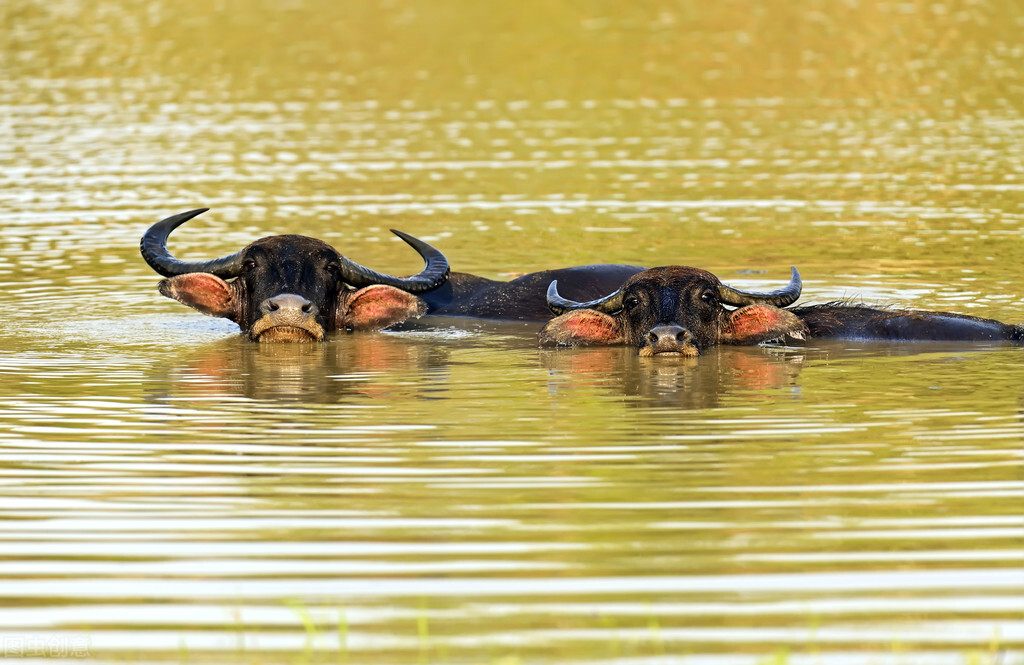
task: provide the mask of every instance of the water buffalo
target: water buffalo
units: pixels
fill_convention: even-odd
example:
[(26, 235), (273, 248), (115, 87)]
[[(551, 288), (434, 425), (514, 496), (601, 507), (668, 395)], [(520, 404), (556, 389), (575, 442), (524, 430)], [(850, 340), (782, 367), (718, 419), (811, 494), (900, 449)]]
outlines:
[(743, 291), (725, 285), (712, 273), (693, 267), (673, 266), (650, 269), (633, 275), (609, 295), (585, 303), (560, 296), (557, 281), (549, 285), (547, 304), (557, 316), (546, 324), (540, 332), (541, 343), (572, 345), (628, 345), (637, 347), (642, 357), (664, 354), (696, 356), (709, 347), (719, 344), (747, 345), (776, 340), (817, 338), (917, 341), (1024, 341), (1024, 327), (965, 315), (937, 312), (875, 308), (840, 302), (785, 309), (797, 301), (803, 288), (798, 270), (792, 267), (791, 280), (785, 288), (766, 293)]
[(426, 313), (426, 304), (414, 295), (436, 288), (448, 278), (449, 264), (444, 255), (426, 243), (399, 231), (392, 231), (414, 248), (426, 261), (423, 271), (411, 277), (401, 278), (376, 272), (351, 261), (322, 240), (298, 235), (277, 235), (258, 239), (234, 254), (208, 261), (188, 262), (175, 258), (167, 250), (167, 238), (175, 228), (207, 210), (203, 208), (171, 216), (156, 223), (145, 233), (141, 241), (141, 255), (155, 271), (165, 277), (158, 286), (161, 293), (207, 314), (233, 320), (254, 341), (321, 341), (327, 332), (337, 329), (376, 330)]
[(260, 238), (235, 254), (209, 261), (189, 262), (172, 257), (166, 246), (171, 231), (208, 209), (204, 208), (173, 215), (156, 223), (142, 236), (141, 255), (155, 271), (166, 278), (158, 285), (161, 293), (207, 314), (227, 318), (237, 323), (251, 339), (261, 341), (319, 341), (331, 330), (377, 330), (426, 314), (503, 320), (546, 321), (552, 316), (543, 299), (551, 280), (561, 281), (574, 298), (589, 299), (606, 293), (643, 268), (625, 265), (590, 265), (531, 273), (505, 283), (465, 273), (450, 273), (448, 261), (441, 252), (422, 241), (398, 231), (392, 231), (422, 255), (427, 265), (417, 276), (402, 278), (378, 273), (353, 262), (322, 241), (299, 235), (282, 235)]

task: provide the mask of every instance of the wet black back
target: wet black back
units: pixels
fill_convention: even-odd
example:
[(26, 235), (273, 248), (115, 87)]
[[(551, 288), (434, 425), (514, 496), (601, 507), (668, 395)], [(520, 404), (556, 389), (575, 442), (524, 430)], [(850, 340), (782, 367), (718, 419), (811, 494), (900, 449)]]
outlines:
[(428, 315), (459, 316), (499, 320), (546, 321), (554, 316), (547, 307), (546, 298), (547, 288), (553, 280), (557, 280), (560, 294), (575, 300), (586, 301), (605, 296), (619, 289), (628, 278), (645, 269), (638, 266), (614, 264), (599, 264), (572, 267), (531, 273), (507, 282), (491, 280), (463, 273), (452, 273), (448, 281), (436, 289), (420, 295), (428, 304)]
[(940, 312), (875, 308), (838, 302), (791, 308), (792, 312), (800, 317), (809, 328), (810, 336), (849, 339), (907, 341), (1004, 341), (1021, 342), (1024, 338), (1024, 327), (967, 315)]

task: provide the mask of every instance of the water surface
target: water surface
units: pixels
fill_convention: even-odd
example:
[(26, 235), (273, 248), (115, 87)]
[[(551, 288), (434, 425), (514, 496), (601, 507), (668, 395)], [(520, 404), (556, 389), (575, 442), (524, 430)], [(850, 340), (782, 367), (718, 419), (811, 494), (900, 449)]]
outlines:
[(267, 233), (315, 234), (374, 269), (405, 274), (419, 269), (419, 259), (387, 230), (396, 227), (436, 244), (459, 270), (502, 279), (530, 270), (594, 262), (699, 265), (739, 288), (774, 289), (800, 267), (806, 303), (842, 299), (956, 311), (1020, 322), (1024, 180), (1020, 13), (1014, 2), (696, 4), (521, 3), (174, 3), (15, 0), (0, 9), (9, 36), (0, 52), (0, 432), (0, 647), (5, 657), (69, 657), (90, 662), (912, 664), (1023, 663), (1024, 638), (1024, 355), (1009, 346), (813, 342), (801, 347), (720, 348), (698, 359), (638, 359), (628, 348), (539, 349), (534, 326), (431, 318), (379, 334), (335, 334), (320, 345), (259, 346), (241, 340), (235, 327), (160, 297), (136, 246), (147, 225), (177, 211), (212, 208), (172, 236), (172, 251), (188, 259), (222, 256)]

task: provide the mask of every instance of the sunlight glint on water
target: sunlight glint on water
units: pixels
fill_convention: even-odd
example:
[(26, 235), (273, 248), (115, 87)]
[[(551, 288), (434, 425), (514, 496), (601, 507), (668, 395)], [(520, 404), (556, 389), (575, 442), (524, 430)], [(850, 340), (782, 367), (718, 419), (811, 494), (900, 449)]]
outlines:
[(1020, 13), (1012, 2), (640, 6), (568, 5), (527, 0), (513, 10), (488, 3), (255, 3), (242, 12), (224, 3), (16, 2), (0, 9), (10, 34), (0, 53), (0, 305), (0, 653), (6, 658), (72, 657), (89, 662), (620, 663), (1021, 665), (1024, 661), (1024, 467), (1020, 348), (828, 342), (796, 347), (721, 348), (694, 361), (639, 360), (630, 349), (537, 349), (535, 326), (424, 319), (396, 333), (333, 336), (323, 345), (268, 347), (245, 343), (230, 322), (206, 318), (158, 295), (155, 276), (137, 255), (140, 233), (163, 216), (199, 206), (212, 208), (172, 236), (171, 251), (188, 259), (224, 255), (267, 233), (301, 233), (323, 238), (360, 263), (400, 275), (419, 270), (419, 259), (388, 231), (396, 227), (441, 247), (457, 270), (503, 279), (536, 269), (595, 262), (699, 265), (742, 289), (774, 289), (798, 265), (807, 303), (843, 299), (955, 311), (1020, 322), (1024, 183)]

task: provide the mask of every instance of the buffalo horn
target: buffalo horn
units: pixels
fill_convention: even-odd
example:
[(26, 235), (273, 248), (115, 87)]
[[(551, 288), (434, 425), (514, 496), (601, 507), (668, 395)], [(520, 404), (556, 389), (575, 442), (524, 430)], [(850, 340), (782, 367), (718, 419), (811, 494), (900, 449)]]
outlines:
[(167, 248), (167, 239), (171, 232), (185, 222), (207, 211), (209, 208), (200, 208), (170, 216), (156, 223), (148, 229), (141, 239), (140, 247), (142, 256), (155, 271), (166, 278), (189, 273), (211, 273), (222, 278), (230, 278), (238, 276), (241, 271), (241, 251), (221, 258), (206, 261), (192, 262), (179, 260), (170, 254)]
[[(200, 208), (171, 216), (156, 223), (144, 235), (140, 244), (142, 256), (155, 271), (166, 278), (189, 273), (211, 273), (226, 280), (241, 275), (242, 251), (214, 260), (195, 262), (183, 261), (172, 256), (167, 249), (167, 239), (171, 232), (187, 221), (205, 212), (209, 208)], [(391, 230), (416, 250), (426, 262), (424, 270), (418, 274), (407, 278), (401, 278), (376, 272), (344, 257), (340, 257), (342, 281), (355, 287), (360, 287), (378, 284), (393, 286), (411, 293), (418, 293), (430, 290), (441, 284), (447, 279), (449, 271), (448, 261), (441, 252), (421, 240), (397, 230)]]
[(792, 267), (790, 283), (785, 287), (775, 291), (764, 293), (749, 292), (736, 289), (723, 284), (719, 284), (718, 291), (719, 299), (726, 304), (739, 307), (756, 304), (769, 304), (779, 307), (785, 307), (792, 304), (799, 298), (802, 288), (801, 278), (796, 267)]
[(405, 278), (396, 277), (371, 270), (343, 257), (341, 267), (343, 282), (356, 287), (360, 287), (380, 284), (395, 287), (411, 293), (421, 293), (433, 289), (446, 281), (450, 269), (448, 261), (442, 253), (425, 242), (395, 229), (391, 229), (392, 232), (416, 250), (425, 261), (425, 267), (419, 274)]
[(609, 295), (595, 300), (584, 302), (579, 302), (567, 299), (559, 295), (557, 288), (557, 279), (549, 285), (547, 292), (547, 306), (555, 315), (560, 315), (567, 311), (582, 309), (592, 309), (609, 314), (622, 310), (622, 304), (623, 295), (621, 289), (616, 291)]

